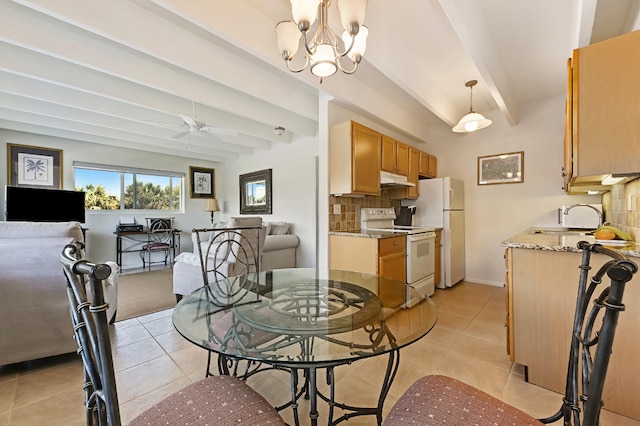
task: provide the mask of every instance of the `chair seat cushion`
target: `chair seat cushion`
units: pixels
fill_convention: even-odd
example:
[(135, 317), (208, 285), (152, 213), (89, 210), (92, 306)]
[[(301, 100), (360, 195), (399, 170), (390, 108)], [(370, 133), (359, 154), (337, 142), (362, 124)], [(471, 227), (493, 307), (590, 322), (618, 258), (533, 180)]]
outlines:
[(133, 426), (152, 425), (213, 425), (217, 426), (234, 425), (258, 426), (263, 425), (286, 425), (274, 408), (260, 395), (248, 385), (233, 376), (222, 376), (212, 376), (194, 383), (173, 394), (137, 417), (129, 424)]
[(488, 425), (543, 425), (538, 420), (469, 385), (448, 377), (436, 375), (422, 377), (415, 382), (401, 397), (393, 407), (384, 422), (384, 426), (417, 425), (440, 425), (444, 424), (459, 425)]
[(162, 250), (169, 249), (170, 245), (167, 243), (162, 243), (156, 242), (158, 243), (149, 243), (142, 246), (143, 251), (144, 250)]

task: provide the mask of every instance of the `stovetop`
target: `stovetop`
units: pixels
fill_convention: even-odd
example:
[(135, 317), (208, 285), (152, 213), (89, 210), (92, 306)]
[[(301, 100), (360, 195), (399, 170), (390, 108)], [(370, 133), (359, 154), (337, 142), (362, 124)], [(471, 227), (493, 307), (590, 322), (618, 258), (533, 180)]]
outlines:
[(397, 232), (411, 234), (416, 234), (436, 231), (434, 228), (423, 227), (401, 226), (394, 225), (394, 221), (396, 217), (395, 210), (392, 208), (361, 208), (361, 229), (370, 231)]

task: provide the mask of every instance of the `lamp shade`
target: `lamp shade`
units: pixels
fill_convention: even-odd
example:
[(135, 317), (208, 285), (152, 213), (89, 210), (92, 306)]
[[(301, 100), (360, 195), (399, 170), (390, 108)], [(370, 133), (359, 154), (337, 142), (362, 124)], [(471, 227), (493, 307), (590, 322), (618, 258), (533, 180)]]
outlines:
[(301, 34), (294, 22), (290, 21), (282, 21), (276, 25), (276, 32), (278, 48), (284, 59), (289, 60), (295, 55), (299, 47), (299, 42)]
[(313, 24), (317, 16), (318, 7), (322, 0), (290, 0), (292, 7), (292, 12), (293, 18), (296, 24), (299, 24), (301, 21), (308, 22), (309, 26)]
[(452, 130), (457, 133), (472, 132), (487, 127), (492, 124), (492, 120), (486, 118), (482, 115), (474, 112), (470, 112), (461, 118), (458, 123)]
[(359, 31), (356, 36), (351, 36), (346, 30), (342, 35), (342, 39), (345, 45), (345, 48), (348, 49), (351, 44), (351, 38), (355, 37), (352, 48), (347, 55), (351, 60), (353, 62), (359, 62), (364, 55), (366, 48), (366, 39), (368, 35), (368, 30), (366, 26), (361, 26)]
[(338, 0), (338, 8), (340, 12), (340, 16), (342, 25), (345, 30), (349, 31), (349, 24), (356, 23), (361, 27), (365, 18), (365, 11), (369, 0)]
[(215, 212), (220, 211), (219, 205), (217, 199), (213, 198), (214, 199), (208, 199), (207, 202), (205, 209), (205, 211), (211, 212)]

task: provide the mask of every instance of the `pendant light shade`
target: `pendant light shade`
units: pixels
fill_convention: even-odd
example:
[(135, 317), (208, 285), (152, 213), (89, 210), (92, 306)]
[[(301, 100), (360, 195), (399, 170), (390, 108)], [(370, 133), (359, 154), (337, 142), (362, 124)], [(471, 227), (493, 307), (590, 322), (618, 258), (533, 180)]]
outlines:
[(451, 131), (458, 133), (468, 133), (485, 128), (492, 124), (492, 120), (486, 118), (482, 115), (473, 111), (472, 100), (472, 88), (477, 84), (477, 80), (470, 80), (465, 83), (465, 86), (470, 88), (470, 111), (460, 119), (457, 125)]

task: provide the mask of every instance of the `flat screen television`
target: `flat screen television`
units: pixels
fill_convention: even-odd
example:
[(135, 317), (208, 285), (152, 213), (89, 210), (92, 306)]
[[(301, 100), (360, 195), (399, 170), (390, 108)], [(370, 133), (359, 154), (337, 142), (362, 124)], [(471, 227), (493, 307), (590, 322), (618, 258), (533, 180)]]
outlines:
[(79, 191), (34, 188), (11, 186), (5, 186), (5, 221), (57, 222), (76, 221), (85, 223), (85, 192)]

